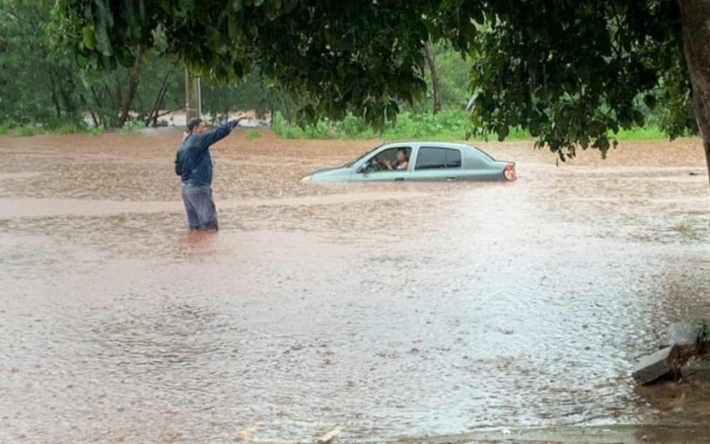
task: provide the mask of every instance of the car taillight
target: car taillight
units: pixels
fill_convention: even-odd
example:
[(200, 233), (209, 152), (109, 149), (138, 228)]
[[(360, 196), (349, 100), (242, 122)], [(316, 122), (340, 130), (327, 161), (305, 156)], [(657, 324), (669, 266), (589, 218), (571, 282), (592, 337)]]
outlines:
[(509, 181), (513, 181), (516, 180), (515, 164), (506, 164), (505, 168), (504, 169), (504, 174), (505, 178)]

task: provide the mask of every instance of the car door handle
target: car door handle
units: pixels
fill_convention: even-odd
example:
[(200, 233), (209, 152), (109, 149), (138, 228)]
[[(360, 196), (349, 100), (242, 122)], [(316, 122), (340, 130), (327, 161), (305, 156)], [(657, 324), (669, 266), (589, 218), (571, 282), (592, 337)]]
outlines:
[(445, 179), (448, 181), (456, 181), (457, 179), (457, 178), (453, 176), (450, 176)]
[(404, 181), (404, 178), (396, 178), (393, 180), (398, 181)]

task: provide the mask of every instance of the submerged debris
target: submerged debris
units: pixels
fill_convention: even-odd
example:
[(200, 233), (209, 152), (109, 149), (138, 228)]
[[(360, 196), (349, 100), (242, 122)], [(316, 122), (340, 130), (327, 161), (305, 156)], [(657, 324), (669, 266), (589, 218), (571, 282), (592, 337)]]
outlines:
[(691, 383), (702, 382), (710, 382), (710, 362), (705, 354), (707, 323), (694, 321), (682, 321), (671, 324), (661, 345), (661, 350), (641, 358), (634, 368), (632, 375), (637, 384), (642, 385), (651, 383), (665, 377), (671, 376)]
[(639, 384), (648, 384), (672, 373), (675, 361), (678, 356), (678, 347), (674, 345), (662, 349), (650, 355), (644, 357), (638, 362), (633, 371), (633, 378)]

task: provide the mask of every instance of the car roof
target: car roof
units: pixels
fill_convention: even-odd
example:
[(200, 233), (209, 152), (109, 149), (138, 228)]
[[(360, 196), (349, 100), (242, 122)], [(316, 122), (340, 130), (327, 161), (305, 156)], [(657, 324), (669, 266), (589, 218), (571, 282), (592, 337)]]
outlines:
[(387, 142), (381, 146), (384, 147), (389, 147), (393, 145), (403, 145), (407, 144), (412, 145), (425, 145), (430, 147), (449, 148), (475, 148), (473, 146), (461, 143), (445, 142), (436, 141), (406, 140), (400, 140), (396, 141)]

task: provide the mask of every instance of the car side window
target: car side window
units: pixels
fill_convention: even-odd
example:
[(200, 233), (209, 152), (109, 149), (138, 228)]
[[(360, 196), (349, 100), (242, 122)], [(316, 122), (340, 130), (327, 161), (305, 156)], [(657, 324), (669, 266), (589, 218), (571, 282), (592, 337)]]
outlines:
[[(370, 158), (365, 165), (361, 172), (387, 172), (404, 171), (409, 169), (409, 160), (411, 153), (411, 147), (397, 147), (382, 151)], [(402, 157), (401, 161), (398, 156)]]
[(415, 170), (438, 169), (454, 169), (461, 168), (462, 162), (461, 151), (456, 149), (442, 148), (423, 147), (419, 150)]
[(446, 168), (449, 169), (461, 168), (462, 162), (461, 151), (452, 149), (446, 149)]

